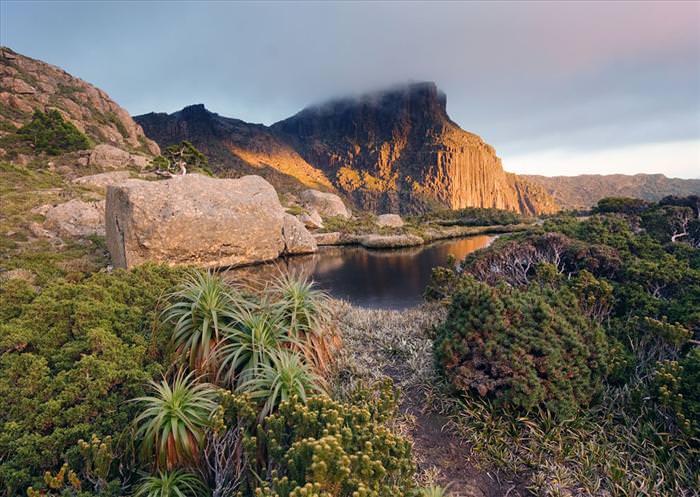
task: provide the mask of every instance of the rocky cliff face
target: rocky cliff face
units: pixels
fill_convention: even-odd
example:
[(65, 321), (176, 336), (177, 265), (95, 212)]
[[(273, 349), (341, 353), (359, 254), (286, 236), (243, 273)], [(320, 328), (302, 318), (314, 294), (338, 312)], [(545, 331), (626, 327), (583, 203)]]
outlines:
[[(504, 172), (493, 148), (476, 135), (463, 130), (448, 117), (446, 110), (446, 96), (432, 83), (420, 83), (400, 87), (354, 99), (344, 99), (309, 108), (268, 128), (218, 116), (199, 106), (189, 107), (174, 114), (148, 114), (134, 118), (161, 146), (187, 139), (215, 159), (222, 169), (231, 169), (240, 174), (250, 173), (252, 168), (264, 168), (308, 186), (311, 180), (320, 186), (343, 193), (359, 207), (380, 212), (408, 212), (434, 205), (453, 208), (473, 206), (501, 208), (531, 214), (552, 211), (557, 207), (543, 189)], [(274, 177), (267, 176), (276, 186), (280, 186)]]
[(96, 144), (109, 144), (131, 152), (141, 152), (155, 155), (159, 153), (159, 147), (155, 142), (147, 138), (139, 125), (135, 123), (127, 111), (111, 100), (106, 93), (78, 78), (74, 77), (57, 67), (19, 54), (5, 47), (0, 47), (0, 136), (7, 134), (30, 121), (35, 110), (56, 109)]
[(535, 175), (527, 176), (519, 176), (530, 182), (542, 186), (555, 200), (563, 208), (573, 209), (582, 208), (588, 208), (596, 204), (601, 198), (615, 196), (633, 197), (653, 201), (658, 201), (668, 195), (682, 196), (695, 195), (700, 195), (700, 179), (687, 179), (669, 178), (661, 174), (645, 174), (629, 175), (615, 174), (613, 175), (589, 175), (548, 177)]
[(418, 83), (354, 99), (341, 100), (306, 109), (294, 116), (272, 126), (272, 130), (294, 146), (307, 161), (324, 171), (337, 187), (363, 206), (380, 211), (410, 211), (412, 207), (438, 202), (453, 209), (468, 207), (492, 207), (529, 213), (550, 212), (554, 207), (545, 193), (533, 186), (526, 186), (505, 174), (493, 148), (476, 135), (463, 130), (448, 117), (446, 110), (446, 96), (432, 83)]
[(205, 109), (203, 104), (189, 106), (173, 114), (157, 113), (145, 114), (134, 118), (143, 128), (148, 136), (154, 139), (163, 147), (185, 140), (190, 141), (209, 158), (210, 163), (220, 175), (238, 176), (248, 174), (259, 174), (279, 188), (285, 190), (291, 189), (312, 188), (332, 189), (332, 185), (323, 173), (308, 163), (290, 146), (276, 137), (266, 126), (220, 116)]

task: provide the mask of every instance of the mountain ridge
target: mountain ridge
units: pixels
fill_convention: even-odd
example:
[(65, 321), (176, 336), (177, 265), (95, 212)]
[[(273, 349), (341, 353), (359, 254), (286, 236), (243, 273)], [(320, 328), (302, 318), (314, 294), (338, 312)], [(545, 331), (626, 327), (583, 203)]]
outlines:
[(149, 136), (163, 146), (185, 139), (215, 158), (223, 170), (243, 171), (258, 168), (275, 171), (308, 187), (309, 177), (326, 189), (341, 193), (358, 207), (379, 212), (408, 212), (438, 205), (449, 208), (492, 207), (533, 214), (555, 211), (557, 207), (542, 188), (504, 171), (494, 149), (475, 134), (463, 130), (449, 118), (446, 109), (446, 95), (431, 81), (404, 85), (355, 97), (335, 99), (307, 107), (290, 117), (268, 127), (218, 115), (205, 109), (202, 105), (189, 106), (173, 114), (151, 113), (133, 117)]
[(691, 179), (671, 178), (659, 173), (651, 174), (639, 173), (634, 175), (616, 174), (603, 175), (597, 174), (588, 174), (572, 176), (559, 176), (521, 175), (529, 181), (541, 185), (557, 202), (562, 208), (573, 209), (584, 209), (595, 205), (601, 198), (613, 196), (635, 197), (650, 201), (658, 201), (667, 196), (672, 195), (679, 196), (700, 195), (700, 179)]

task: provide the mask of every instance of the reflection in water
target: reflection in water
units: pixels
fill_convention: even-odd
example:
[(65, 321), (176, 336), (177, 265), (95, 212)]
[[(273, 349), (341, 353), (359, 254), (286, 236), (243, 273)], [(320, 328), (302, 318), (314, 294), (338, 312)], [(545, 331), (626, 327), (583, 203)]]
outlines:
[(231, 270), (230, 277), (237, 279), (246, 276), (264, 279), (279, 273), (280, 269), (291, 271), (295, 274), (312, 279), (334, 297), (348, 300), (356, 305), (364, 307), (400, 309), (415, 306), (422, 302), (423, 291), (429, 282), (432, 268), (445, 264), (450, 255), (460, 260), (470, 253), (486, 246), (494, 239), (489, 236), (475, 236), (438, 242), (425, 246), (388, 250), (371, 250), (355, 246), (322, 248), (314, 255), (286, 258), (284, 262)]

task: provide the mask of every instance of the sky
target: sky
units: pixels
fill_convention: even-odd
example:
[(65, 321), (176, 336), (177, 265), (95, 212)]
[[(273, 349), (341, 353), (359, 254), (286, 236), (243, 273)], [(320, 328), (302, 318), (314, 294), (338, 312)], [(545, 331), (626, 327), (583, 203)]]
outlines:
[(673, 177), (700, 178), (700, 2), (399, 2), (157, 2), (57, 1), (41, 2), (0, 0), (0, 44), (55, 65), (101, 88), (133, 115), (154, 111), (170, 113), (193, 103), (204, 103), (208, 109), (225, 116), (269, 124), (288, 117), (308, 105), (341, 96), (358, 94), (409, 81), (434, 81), (447, 95), (448, 114), (464, 129), (478, 134), (495, 147), (507, 170), (520, 173), (554, 175), (660, 172)]

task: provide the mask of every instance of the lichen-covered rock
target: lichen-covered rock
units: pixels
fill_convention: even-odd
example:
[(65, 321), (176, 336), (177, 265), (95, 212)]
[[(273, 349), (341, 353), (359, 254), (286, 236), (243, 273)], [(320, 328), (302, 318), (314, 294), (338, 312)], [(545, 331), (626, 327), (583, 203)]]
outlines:
[(343, 234), (339, 232), (328, 232), (324, 233), (314, 233), (313, 235), (318, 246), (334, 245), (338, 245), (342, 244), (342, 240)]
[(284, 252), (291, 255), (298, 254), (305, 254), (317, 252), (317, 245), (314, 236), (312, 236), (299, 219), (289, 214), (285, 214), (283, 222), (282, 230), (285, 246)]
[(104, 201), (94, 202), (90, 202), (74, 199), (64, 203), (42, 209), (46, 219), (43, 228), (50, 232), (62, 237), (86, 237), (92, 235), (105, 235), (104, 220), (105, 205)]
[[(273, 187), (259, 176), (247, 176), (237, 179), (218, 179), (195, 174), (191, 174), (160, 181), (129, 180), (120, 185), (107, 187), (106, 221), (107, 243), (115, 267), (131, 267), (151, 260), (171, 264), (189, 264), (204, 267), (234, 266), (275, 259), (289, 248), (297, 251), (306, 245), (300, 230), (306, 230), (301, 223), (291, 226)], [(283, 229), (287, 221), (287, 239)]]
[(301, 201), (306, 208), (310, 210), (314, 210), (323, 217), (341, 217), (347, 219), (351, 218), (351, 213), (338, 195), (311, 189), (307, 189), (300, 194)]
[(106, 191), (107, 186), (111, 185), (115, 185), (123, 182), (130, 178), (130, 174), (129, 171), (114, 171), (103, 173), (80, 177), (73, 180), (73, 183), (96, 188), (102, 191)]
[(401, 227), (405, 224), (401, 217), (397, 214), (382, 214), (377, 217), (376, 225), (383, 227)]

